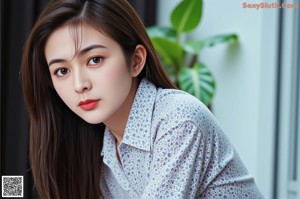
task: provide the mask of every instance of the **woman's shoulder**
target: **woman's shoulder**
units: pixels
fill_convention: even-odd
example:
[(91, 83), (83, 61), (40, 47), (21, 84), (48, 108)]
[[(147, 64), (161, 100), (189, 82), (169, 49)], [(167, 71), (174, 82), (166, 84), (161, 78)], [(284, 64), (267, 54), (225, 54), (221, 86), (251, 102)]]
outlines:
[(156, 117), (160, 120), (170, 123), (174, 122), (179, 123), (191, 122), (198, 126), (202, 126), (213, 118), (212, 114), (206, 106), (199, 100), (195, 97), (188, 93), (184, 91), (175, 89), (166, 89), (158, 88), (158, 90), (155, 105), (154, 113)]

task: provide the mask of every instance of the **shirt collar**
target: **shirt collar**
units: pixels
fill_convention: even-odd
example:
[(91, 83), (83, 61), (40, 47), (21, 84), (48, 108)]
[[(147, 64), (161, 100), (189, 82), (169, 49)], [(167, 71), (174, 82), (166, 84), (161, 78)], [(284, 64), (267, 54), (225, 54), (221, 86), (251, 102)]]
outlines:
[(136, 93), (135, 97), (129, 116), (126, 126), (122, 142), (126, 144), (143, 150), (150, 151), (151, 139), (151, 127), (152, 115), (157, 91), (156, 86), (147, 80), (146, 79), (142, 79)]
[[(156, 86), (144, 78), (140, 83), (135, 96), (130, 112), (121, 144), (123, 143), (142, 150), (150, 151), (151, 141), (151, 127), (152, 115), (157, 92)], [(104, 141), (108, 139), (108, 133), (109, 131), (106, 127), (104, 137)], [(104, 145), (101, 154), (102, 155), (106, 154)]]

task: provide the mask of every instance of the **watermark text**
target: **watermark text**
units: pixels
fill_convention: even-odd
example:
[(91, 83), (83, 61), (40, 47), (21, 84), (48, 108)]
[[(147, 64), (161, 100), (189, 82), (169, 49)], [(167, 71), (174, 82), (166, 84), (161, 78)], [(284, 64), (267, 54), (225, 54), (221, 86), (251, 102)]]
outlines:
[(263, 9), (278, 9), (293, 8), (295, 9), (299, 7), (298, 4), (299, 3), (292, 3), (294, 4), (288, 3), (284, 3), (286, 2), (280, 3), (282, 4), (276, 2), (272, 3), (263, 2), (261, 3), (248, 3), (244, 2), (242, 5), (243, 8), (254, 9), (258, 9), (256, 10)]

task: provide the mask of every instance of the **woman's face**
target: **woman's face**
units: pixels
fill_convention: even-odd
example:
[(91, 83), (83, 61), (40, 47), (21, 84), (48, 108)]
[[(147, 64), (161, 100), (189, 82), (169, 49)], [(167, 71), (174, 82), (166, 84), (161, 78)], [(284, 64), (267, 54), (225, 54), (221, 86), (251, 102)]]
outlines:
[[(109, 37), (101, 33), (90, 26), (84, 25), (77, 32), (79, 40), (79, 47), (75, 46), (74, 37), (74, 30), (67, 25), (64, 25), (53, 32), (47, 40), (45, 48), (45, 54), (54, 87), (59, 96), (70, 109), (80, 117), (89, 123), (94, 124), (104, 122), (110, 118), (121, 106), (126, 101), (132, 85), (132, 77), (123, 52), (119, 44)], [(78, 53), (75, 52), (78, 47)]]

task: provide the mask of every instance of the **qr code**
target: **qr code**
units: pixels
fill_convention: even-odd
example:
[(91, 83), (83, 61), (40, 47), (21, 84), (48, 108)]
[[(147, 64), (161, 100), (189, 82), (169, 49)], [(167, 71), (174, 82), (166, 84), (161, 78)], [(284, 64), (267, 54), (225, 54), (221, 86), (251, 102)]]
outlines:
[(23, 176), (2, 176), (2, 196), (3, 198), (10, 197), (23, 197)]

